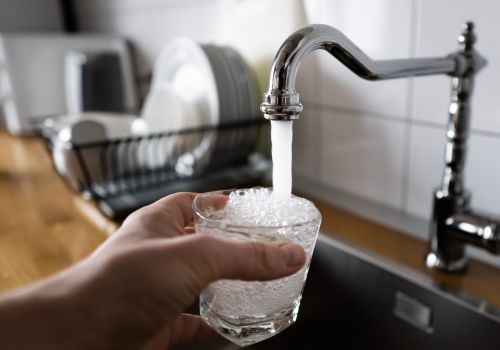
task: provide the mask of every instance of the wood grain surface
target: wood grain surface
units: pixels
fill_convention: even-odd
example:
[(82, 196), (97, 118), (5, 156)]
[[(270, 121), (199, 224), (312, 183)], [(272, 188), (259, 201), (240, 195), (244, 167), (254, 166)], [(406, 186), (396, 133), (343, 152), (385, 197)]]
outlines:
[(11, 136), (0, 132), (0, 292), (22, 286), (63, 269), (86, 256), (106, 238), (106, 234), (84, 215), (78, 203), (83, 201), (68, 190), (53, 169), (50, 159), (43, 143), (37, 138)]

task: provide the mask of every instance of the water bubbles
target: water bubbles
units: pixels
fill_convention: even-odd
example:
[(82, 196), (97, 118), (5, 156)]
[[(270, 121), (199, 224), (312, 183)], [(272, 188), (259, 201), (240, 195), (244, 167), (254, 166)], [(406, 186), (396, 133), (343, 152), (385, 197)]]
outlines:
[(224, 224), (232, 225), (255, 226), (287, 226), (300, 224), (318, 219), (318, 212), (313, 203), (303, 198), (292, 196), (286, 198), (275, 195), (272, 189), (259, 187), (249, 189), (233, 191), (229, 196), (229, 200), (225, 208), (219, 213), (220, 217)]
[(212, 300), (212, 307), (220, 315), (230, 318), (239, 315), (273, 314), (286, 307), (300, 296), (304, 278), (305, 271), (301, 271), (300, 273), (284, 278), (277, 280), (262, 282), (245, 282), (230, 280), (221, 280), (211, 284), (209, 289), (215, 294)]
[(314, 247), (321, 218), (320, 213), (310, 201), (293, 195), (286, 197), (276, 195), (271, 188), (252, 188), (232, 191), (224, 208), (210, 213), (210, 222), (200, 220), (197, 224), (197, 233), (208, 234), (226, 240), (242, 241), (255, 240), (268, 242), (281, 241), (292, 242), (302, 245), (306, 253), (306, 264), (297, 272), (290, 276), (269, 281), (254, 281), (220, 280), (211, 284), (201, 295), (201, 299), (211, 312), (227, 320), (238, 320), (242, 317), (255, 323), (264, 318), (269, 319), (284, 312), (300, 302), (301, 293), (307, 274), (308, 268)]

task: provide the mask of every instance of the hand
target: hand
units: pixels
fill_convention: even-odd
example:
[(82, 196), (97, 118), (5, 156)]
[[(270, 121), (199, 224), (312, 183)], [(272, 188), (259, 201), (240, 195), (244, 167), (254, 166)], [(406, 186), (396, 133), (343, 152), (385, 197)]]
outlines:
[[(195, 193), (178, 193), (164, 198), (132, 214), (118, 231), (88, 258), (66, 271), (28, 290), (20, 300), (25, 301), (41, 295), (58, 308), (50, 307), (46, 316), (55, 321), (47, 323), (47, 332), (53, 337), (44, 341), (42, 334), (38, 336), (36, 345), (46, 344), (50, 348), (68, 348), (165, 349), (178, 344), (206, 339), (214, 335), (210, 328), (197, 316), (181, 313), (185, 308), (193, 303), (198, 295), (209, 283), (221, 278), (249, 280), (270, 280), (291, 274), (299, 270), (305, 262), (305, 253), (299, 245), (282, 243), (266, 244), (258, 242), (237, 243), (224, 241), (205, 235), (193, 234), (191, 206)], [(2, 326), (2, 307), (10, 298), (0, 301), (0, 330)], [(61, 327), (58, 337), (54, 337), (54, 327)], [(0, 331), (0, 346), (4, 331)]]

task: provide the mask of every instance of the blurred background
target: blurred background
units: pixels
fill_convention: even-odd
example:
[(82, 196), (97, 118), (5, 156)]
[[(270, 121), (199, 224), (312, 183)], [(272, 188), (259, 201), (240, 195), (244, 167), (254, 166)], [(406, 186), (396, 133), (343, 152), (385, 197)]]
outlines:
[[(257, 99), (253, 109), (255, 118), (261, 94), (266, 88), (272, 59), (282, 41), (296, 29), (312, 23), (323, 23), (337, 27), (373, 59), (384, 59), (427, 56), (443, 56), (457, 49), (457, 37), (464, 22), (470, 19), (476, 23), (478, 40), (476, 48), (488, 59), (489, 64), (477, 77), (473, 100), (470, 138), (465, 181), (473, 194), (473, 207), (496, 214), (500, 208), (500, 162), (493, 161), (500, 148), (500, 105), (498, 79), (500, 75), (500, 52), (496, 36), (500, 29), (496, 11), (500, 5), (489, 0), (303, 0), (4, 0), (0, 0), (0, 127), (10, 135), (33, 134), (33, 122), (48, 116), (91, 110), (96, 107), (102, 110), (139, 115), (150, 91), (156, 61), (165, 44), (178, 37), (186, 37), (202, 43), (232, 47), (238, 52), (252, 73)], [(294, 124), (293, 163), (295, 192), (310, 194), (386, 224), (403, 229), (411, 235), (427, 241), (427, 224), (431, 214), (432, 192), (442, 176), (446, 125), (450, 91), (450, 78), (445, 76), (375, 82), (362, 81), (324, 52), (315, 52), (305, 60), (299, 71), (298, 88), (304, 108), (301, 118)], [(87, 62), (101, 62), (95, 65), (108, 78), (99, 80), (89, 74), (86, 88), (78, 54), (71, 56), (67, 52), (83, 53)], [(500, 264), (500, 260), (479, 252), (472, 253), (493, 264)], [(262, 152), (268, 154), (268, 143), (263, 143)], [(219, 95), (220, 104), (224, 106), (224, 96)]]

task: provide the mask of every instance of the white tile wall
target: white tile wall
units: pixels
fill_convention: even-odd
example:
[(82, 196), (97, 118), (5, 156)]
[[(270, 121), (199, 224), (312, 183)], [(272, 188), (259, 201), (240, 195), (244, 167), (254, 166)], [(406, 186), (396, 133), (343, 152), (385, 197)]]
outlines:
[(409, 213), (422, 218), (429, 219), (431, 214), (432, 206), (432, 195), (435, 188), (439, 185), (444, 166), (445, 131), (445, 127), (434, 127), (414, 125), (411, 127), (409, 152), (408, 193), (407, 210)]
[(313, 181), (317, 180), (320, 175), (319, 171), (321, 159), (321, 136), (320, 132), (321, 128), (321, 110), (312, 107), (305, 110), (299, 119), (294, 121), (293, 132), (293, 174)]
[(467, 165), (465, 175), (465, 181), (468, 188), (472, 193), (472, 206), (478, 209), (494, 215), (500, 218), (500, 162), (497, 156), (500, 150), (500, 138), (496, 136), (486, 135), (479, 133), (473, 133), (470, 138), (469, 151), (467, 157)]
[[(218, 42), (235, 47), (247, 60), (254, 68), (260, 87), (261, 92), (267, 90), (271, 65), (277, 49), (290, 34), (298, 29), (303, 27), (313, 20), (306, 15), (306, 7), (301, 0), (237, 0), (218, 0), (217, 33), (216, 38)], [(276, 16), (275, 11), (279, 7), (281, 16)]]
[(81, 16), (81, 26), (83, 30), (100, 31), (123, 35), (131, 40), (137, 49), (137, 58), (140, 75), (149, 72), (160, 49), (171, 38), (181, 36), (191, 37), (203, 41), (212, 41), (215, 33), (215, 18), (216, 12), (214, 0), (199, 1), (195, 0), (189, 0), (184, 3), (179, 1), (171, 1), (149, 0), (141, 3), (137, 0), (117, 1), (99, 1), (95, 0), (89, 1), (77, 0)]
[[(412, 126), (409, 169), (408, 206), (408, 212), (422, 218), (429, 219), (431, 214), (432, 191), (440, 184), (444, 163), (445, 127)], [(465, 173), (465, 185), (472, 193), (472, 207), (493, 215), (500, 216), (500, 180), (500, 162), (494, 162), (495, 150), (500, 150), (500, 139), (494, 136), (482, 134), (481, 132), (475, 132), (470, 135), (469, 139)]]
[[(299, 70), (297, 87), (304, 105), (304, 113), (294, 127), (294, 174), (385, 205), (421, 218), (430, 218), (432, 190), (439, 184), (442, 171), (450, 79), (444, 76), (380, 82), (362, 81), (323, 51), (309, 56)], [(297, 0), (287, 16), (275, 17), (277, 28), (291, 30), (298, 23), (325, 23), (340, 29), (373, 59), (387, 59), (417, 56), (442, 56), (457, 49), (456, 39), (463, 21), (470, 19), (476, 21), (478, 40), (477, 48), (489, 61), (489, 65), (477, 78), (473, 103), (472, 132), (466, 170), (466, 185), (473, 191), (473, 207), (500, 214), (500, 162), (495, 162), (494, 156), (500, 149), (500, 89), (497, 82), (500, 71), (500, 48), (495, 40), (500, 27), (496, 17), (500, 10), (500, 3), (486, 0), (304, 0), (304, 16), (297, 15)], [(263, 0), (108, 0), (77, 0), (84, 28), (123, 34), (133, 40), (139, 50), (142, 70), (148, 71), (160, 47), (171, 37), (182, 35), (202, 40), (234, 40), (241, 36), (243, 43), (238, 43), (243, 49), (247, 43), (263, 50), (270, 56), (284, 35), (282, 30), (266, 30), (266, 20), (245, 20), (241, 26), (233, 19), (232, 33), (221, 35), (220, 28), (227, 30), (227, 23), (223, 24), (220, 15), (225, 10), (216, 6), (245, 6), (256, 13), (269, 3)], [(255, 62), (255, 70), (269, 69), (269, 57), (263, 63)]]
[[(124, 35), (136, 45), (140, 75), (149, 72), (160, 49), (171, 37), (186, 36), (199, 40), (231, 45), (240, 51), (253, 66), (262, 92), (267, 88), (267, 77), (276, 49), (288, 34), (308, 24), (318, 21), (317, 13), (319, 2), (315, 0), (293, 0), (281, 0), (270, 2), (266, 0), (182, 0), (111, 0), (107, 1), (89, 0), (75, 0), (80, 18), (82, 30), (101, 31)], [(308, 78), (300, 80), (306, 85), (302, 97), (306, 99), (315, 94), (308, 83), (315, 73), (316, 65), (312, 56), (303, 65), (300, 75)], [(281, 6), (285, 15), (277, 20), (272, 11), (277, 6)]]
[(400, 208), (403, 175), (404, 123), (399, 121), (379, 119), (365, 114), (349, 114), (336, 111), (324, 111), (321, 116), (321, 123), (319, 136), (321, 140), (320, 159), (321, 164), (319, 173), (321, 182), (328, 185), (374, 201), (383, 203), (393, 208)]
[[(422, 56), (441, 56), (457, 50), (457, 37), (461, 30), (461, 25), (468, 20), (475, 21), (476, 27), (477, 43), (476, 47), (479, 52), (488, 59), (489, 63), (477, 76), (472, 107), (472, 128), (500, 133), (500, 106), (498, 77), (500, 76), (500, 49), (498, 45), (498, 34), (500, 30), (500, 21), (498, 21), (498, 14), (500, 10), (500, 2), (485, 0), (421, 0), (421, 15), (419, 21), (419, 29), (417, 47), (417, 55)], [(443, 125), (447, 122), (446, 113), (449, 97), (449, 78), (432, 78), (415, 79), (413, 110), (413, 117), (418, 120), (427, 121)]]
[[(331, 1), (323, 0), (321, 4), (320, 22), (330, 25), (340, 30), (367, 54), (374, 59), (386, 59), (410, 57), (411, 52), (413, 0), (341, 0)], [(324, 78), (320, 82), (321, 90), (320, 99), (316, 102), (328, 106), (336, 106), (356, 110), (405, 118), (406, 114), (408, 91), (408, 79), (372, 82), (362, 80), (349, 71), (337, 61), (326, 54), (320, 54), (320, 68)]]

